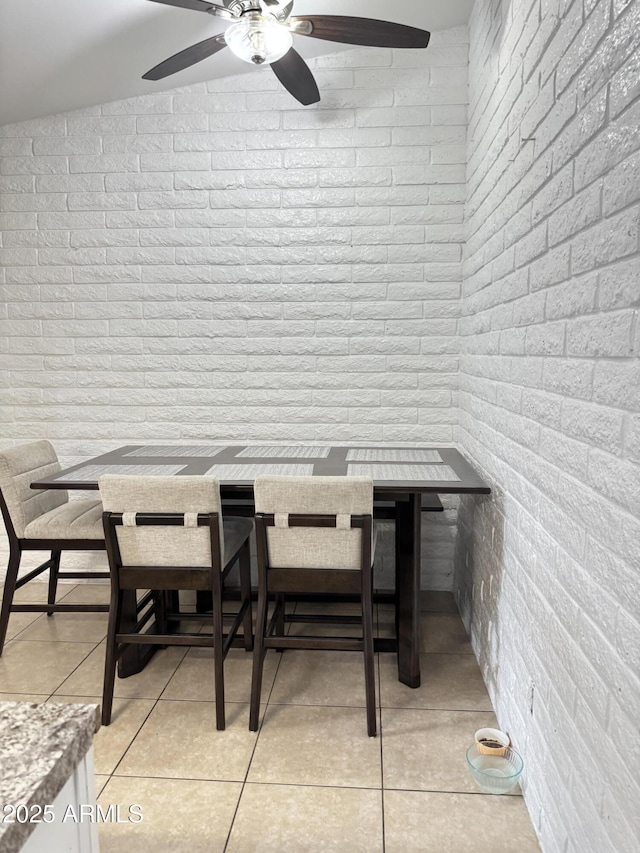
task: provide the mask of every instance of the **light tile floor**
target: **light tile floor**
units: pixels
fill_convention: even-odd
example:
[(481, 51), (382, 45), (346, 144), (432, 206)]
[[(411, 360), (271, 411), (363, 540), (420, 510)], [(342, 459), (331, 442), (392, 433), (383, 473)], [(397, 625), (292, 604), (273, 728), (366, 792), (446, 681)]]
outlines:
[[(247, 731), (252, 656), (239, 649), (231, 651), (225, 665), (227, 697), (227, 730), (216, 732), (211, 650), (172, 648), (159, 651), (143, 673), (116, 683), (113, 722), (95, 735), (96, 780), (101, 804), (141, 805), (143, 822), (101, 824), (100, 839), (102, 853), (193, 853), (269, 851), (364, 851), (458, 853), (528, 853), (539, 848), (521, 795), (498, 797), (480, 793), (466, 770), (464, 753), (478, 727), (496, 724), (489, 698), (451, 595), (432, 594), (422, 615), (422, 686), (414, 691), (398, 683), (394, 655), (380, 655), (376, 661), (379, 737), (367, 738), (361, 656), (355, 653), (293, 651), (268, 653), (265, 665), (261, 727), (257, 734)], [(0, 661), (0, 700), (100, 703), (107, 614), (14, 614), (10, 620), (10, 640)], [(61, 587), (67, 601), (105, 600), (109, 588), (103, 583)], [(379, 604), (376, 616), (378, 634), (388, 635), (392, 626), (392, 608)], [(18, 593), (23, 599), (39, 596), (46, 587), (34, 582)]]

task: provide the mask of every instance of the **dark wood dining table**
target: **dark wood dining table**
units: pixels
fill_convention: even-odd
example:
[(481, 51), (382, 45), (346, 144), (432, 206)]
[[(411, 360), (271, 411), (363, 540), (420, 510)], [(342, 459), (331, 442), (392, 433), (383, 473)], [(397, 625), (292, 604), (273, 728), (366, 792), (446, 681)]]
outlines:
[[(231, 514), (240, 507), (250, 507), (253, 500), (253, 482), (259, 474), (278, 474), (328, 476), (370, 476), (373, 480), (376, 506), (387, 511), (381, 516), (395, 520), (395, 581), (396, 637), (377, 641), (377, 650), (397, 652), (399, 680), (413, 688), (420, 686), (420, 585), (421, 563), (421, 512), (441, 508), (437, 494), (489, 494), (490, 490), (458, 450), (451, 447), (396, 447), (256, 444), (249, 445), (126, 445), (32, 483), (31, 488), (39, 489), (97, 490), (99, 477), (106, 473), (182, 476), (186, 475), (215, 476), (219, 479), (223, 504)], [(131, 655), (123, 660), (118, 674), (125, 677), (139, 671), (146, 664), (145, 647), (133, 646)], [(133, 599), (131, 618), (135, 625), (135, 603)]]

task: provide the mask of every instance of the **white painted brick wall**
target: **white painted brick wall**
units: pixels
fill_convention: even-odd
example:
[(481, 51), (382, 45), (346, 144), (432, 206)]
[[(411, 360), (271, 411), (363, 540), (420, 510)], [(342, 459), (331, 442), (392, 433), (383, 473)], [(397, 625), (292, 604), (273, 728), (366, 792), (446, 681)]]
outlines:
[[(64, 462), (75, 462), (126, 443), (180, 441), (323, 441), (451, 444), (457, 419), (457, 384), (465, 164), (468, 32), (463, 27), (434, 35), (428, 51), (358, 49), (312, 61), (323, 99), (317, 107), (299, 107), (268, 70), (0, 128), (0, 339), (2, 400), (0, 443), (46, 437), (54, 442)], [(452, 588), (454, 509), (425, 529), (425, 548), (438, 540), (422, 580), (428, 588)]]
[(640, 675), (640, 325), (636, 314), (640, 301), (640, 100), (639, 96), (640, 2), (620, 0), (477, 0), (471, 22), (467, 192), (467, 240), (464, 265), (459, 440), (494, 489), (492, 498), (461, 504), (455, 589), (501, 723), (524, 754), (527, 767), (525, 797), (544, 851), (563, 853), (632, 853), (640, 840)]

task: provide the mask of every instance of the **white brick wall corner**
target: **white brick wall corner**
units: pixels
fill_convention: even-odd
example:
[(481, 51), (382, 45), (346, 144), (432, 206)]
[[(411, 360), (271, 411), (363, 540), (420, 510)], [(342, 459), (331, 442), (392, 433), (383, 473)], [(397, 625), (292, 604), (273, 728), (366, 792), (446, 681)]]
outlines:
[(494, 488), (492, 498), (463, 502), (459, 520), (454, 586), (502, 726), (508, 730), (526, 761), (525, 798), (545, 853), (632, 853), (640, 837), (640, 753), (637, 723), (640, 707), (640, 526), (638, 428), (640, 405), (640, 254), (639, 99), (640, 5), (636, 2), (569, 2), (477, 0), (470, 25), (471, 40), (466, 233), (461, 329), (460, 442)]

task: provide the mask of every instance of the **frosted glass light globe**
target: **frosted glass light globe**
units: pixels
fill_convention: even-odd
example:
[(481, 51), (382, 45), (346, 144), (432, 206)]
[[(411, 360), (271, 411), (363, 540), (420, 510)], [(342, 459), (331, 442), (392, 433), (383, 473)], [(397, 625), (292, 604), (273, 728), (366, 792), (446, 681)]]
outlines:
[(231, 24), (225, 32), (225, 40), (234, 54), (244, 61), (254, 64), (269, 64), (283, 57), (292, 47), (293, 39), (289, 30), (270, 17), (266, 17), (256, 12), (244, 14), (240, 21)]

